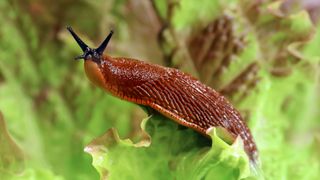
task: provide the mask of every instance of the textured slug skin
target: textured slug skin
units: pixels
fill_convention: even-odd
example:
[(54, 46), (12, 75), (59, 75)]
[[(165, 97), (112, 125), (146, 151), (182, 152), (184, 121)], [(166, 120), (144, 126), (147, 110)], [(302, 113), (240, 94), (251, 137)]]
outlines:
[(85, 70), (88, 77), (93, 83), (103, 88), (108, 92), (115, 96), (128, 101), (150, 107), (180, 124), (191, 128), (208, 137), (206, 132), (210, 127), (217, 126), (225, 128), (234, 138), (240, 136), (244, 142), (244, 148), (251, 161), (256, 161), (258, 155), (255, 143), (249, 130), (238, 111), (221, 95), (213, 89), (203, 84), (199, 81), (191, 76), (176, 69), (163, 67), (158, 65), (151, 64), (141, 61), (125, 58), (112, 58), (108, 56), (104, 56), (100, 63), (96, 63), (90, 60), (85, 60)]

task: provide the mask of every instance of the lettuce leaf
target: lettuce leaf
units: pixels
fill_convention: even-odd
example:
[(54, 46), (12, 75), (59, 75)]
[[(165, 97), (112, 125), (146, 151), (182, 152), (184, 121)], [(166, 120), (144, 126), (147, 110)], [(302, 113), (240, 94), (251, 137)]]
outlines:
[(151, 135), (134, 144), (130, 139), (121, 139), (115, 129), (110, 129), (103, 135), (93, 140), (85, 149), (86, 152), (90, 153), (93, 159), (93, 165), (99, 173), (102, 179), (198, 179), (248, 179), (255, 176), (254, 172), (250, 170), (249, 161), (243, 149), (243, 145), (240, 137), (231, 145), (228, 144), (218, 136), (216, 129), (214, 127), (210, 133), (213, 144), (210, 147), (210, 140), (189, 129), (180, 130), (178, 125), (170, 120), (159, 115), (154, 115), (143, 120), (142, 125), (142, 131), (145, 131)]

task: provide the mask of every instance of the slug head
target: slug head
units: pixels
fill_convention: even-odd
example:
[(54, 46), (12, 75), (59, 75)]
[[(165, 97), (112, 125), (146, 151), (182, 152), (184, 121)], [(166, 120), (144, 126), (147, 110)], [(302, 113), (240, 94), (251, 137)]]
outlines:
[(69, 25), (67, 28), (68, 30), (71, 34), (82, 50), (83, 52), (83, 54), (74, 58), (77, 60), (82, 59), (87, 60), (91, 60), (99, 64), (101, 63), (103, 53), (107, 46), (113, 34), (113, 31), (110, 31), (109, 35), (105, 38), (105, 40), (101, 43), (99, 47), (95, 49), (91, 48), (83, 42), (80, 38), (73, 30)]
[(101, 72), (102, 70), (100, 64), (101, 66), (102, 61), (104, 61), (103, 57), (103, 53), (107, 46), (112, 36), (113, 32), (112, 30), (109, 34), (101, 44), (98, 48), (94, 49), (89, 47), (84, 43), (72, 29), (71, 27), (67, 27), (68, 30), (71, 34), (82, 50), (83, 54), (74, 58), (77, 60), (82, 59), (86, 60), (84, 62), (84, 68), (87, 76), (92, 83), (102, 88), (106, 89), (106, 82), (104, 77)]

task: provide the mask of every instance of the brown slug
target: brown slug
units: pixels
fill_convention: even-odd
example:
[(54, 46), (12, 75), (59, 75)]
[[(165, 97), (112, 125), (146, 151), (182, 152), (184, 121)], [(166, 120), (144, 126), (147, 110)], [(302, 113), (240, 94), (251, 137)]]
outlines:
[(85, 54), (75, 58), (77, 59), (84, 59), (84, 67), (86, 74), (90, 80), (96, 85), (115, 96), (121, 99), (151, 108), (182, 125), (191, 128), (208, 137), (207, 131), (212, 127), (223, 127), (234, 139), (239, 135), (244, 143), (244, 148), (250, 160), (255, 163), (258, 157), (257, 149), (250, 131), (243, 120), (240, 114), (228, 101), (228, 100), (213, 89), (203, 84), (199, 81), (191, 76), (176, 69), (161, 66), (129, 58), (119, 57), (115, 58), (102, 54), (113, 34), (112, 30), (110, 33), (97, 49), (93, 49), (87, 46), (70, 27), (67, 28), (79, 45)]

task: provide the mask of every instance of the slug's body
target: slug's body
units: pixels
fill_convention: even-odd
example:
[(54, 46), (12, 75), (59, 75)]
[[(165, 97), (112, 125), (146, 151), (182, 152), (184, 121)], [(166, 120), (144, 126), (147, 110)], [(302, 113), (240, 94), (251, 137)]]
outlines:
[(114, 58), (104, 55), (101, 46), (106, 46), (111, 37), (112, 33), (109, 35), (99, 48), (95, 49), (91, 49), (86, 46), (70, 28), (68, 28), (78, 43), (85, 53), (81, 58), (85, 58), (84, 68), (89, 79), (95, 84), (115, 96), (134, 103), (150, 107), (180, 124), (191, 128), (208, 137), (207, 130), (213, 127), (222, 127), (227, 130), (234, 139), (239, 135), (243, 140), (244, 144), (244, 148), (251, 161), (256, 161), (257, 157), (257, 149), (250, 132), (241, 117), (239, 113), (226, 99), (213, 89), (203, 84), (195, 78), (176, 69), (164, 67), (137, 60), (125, 58)]

